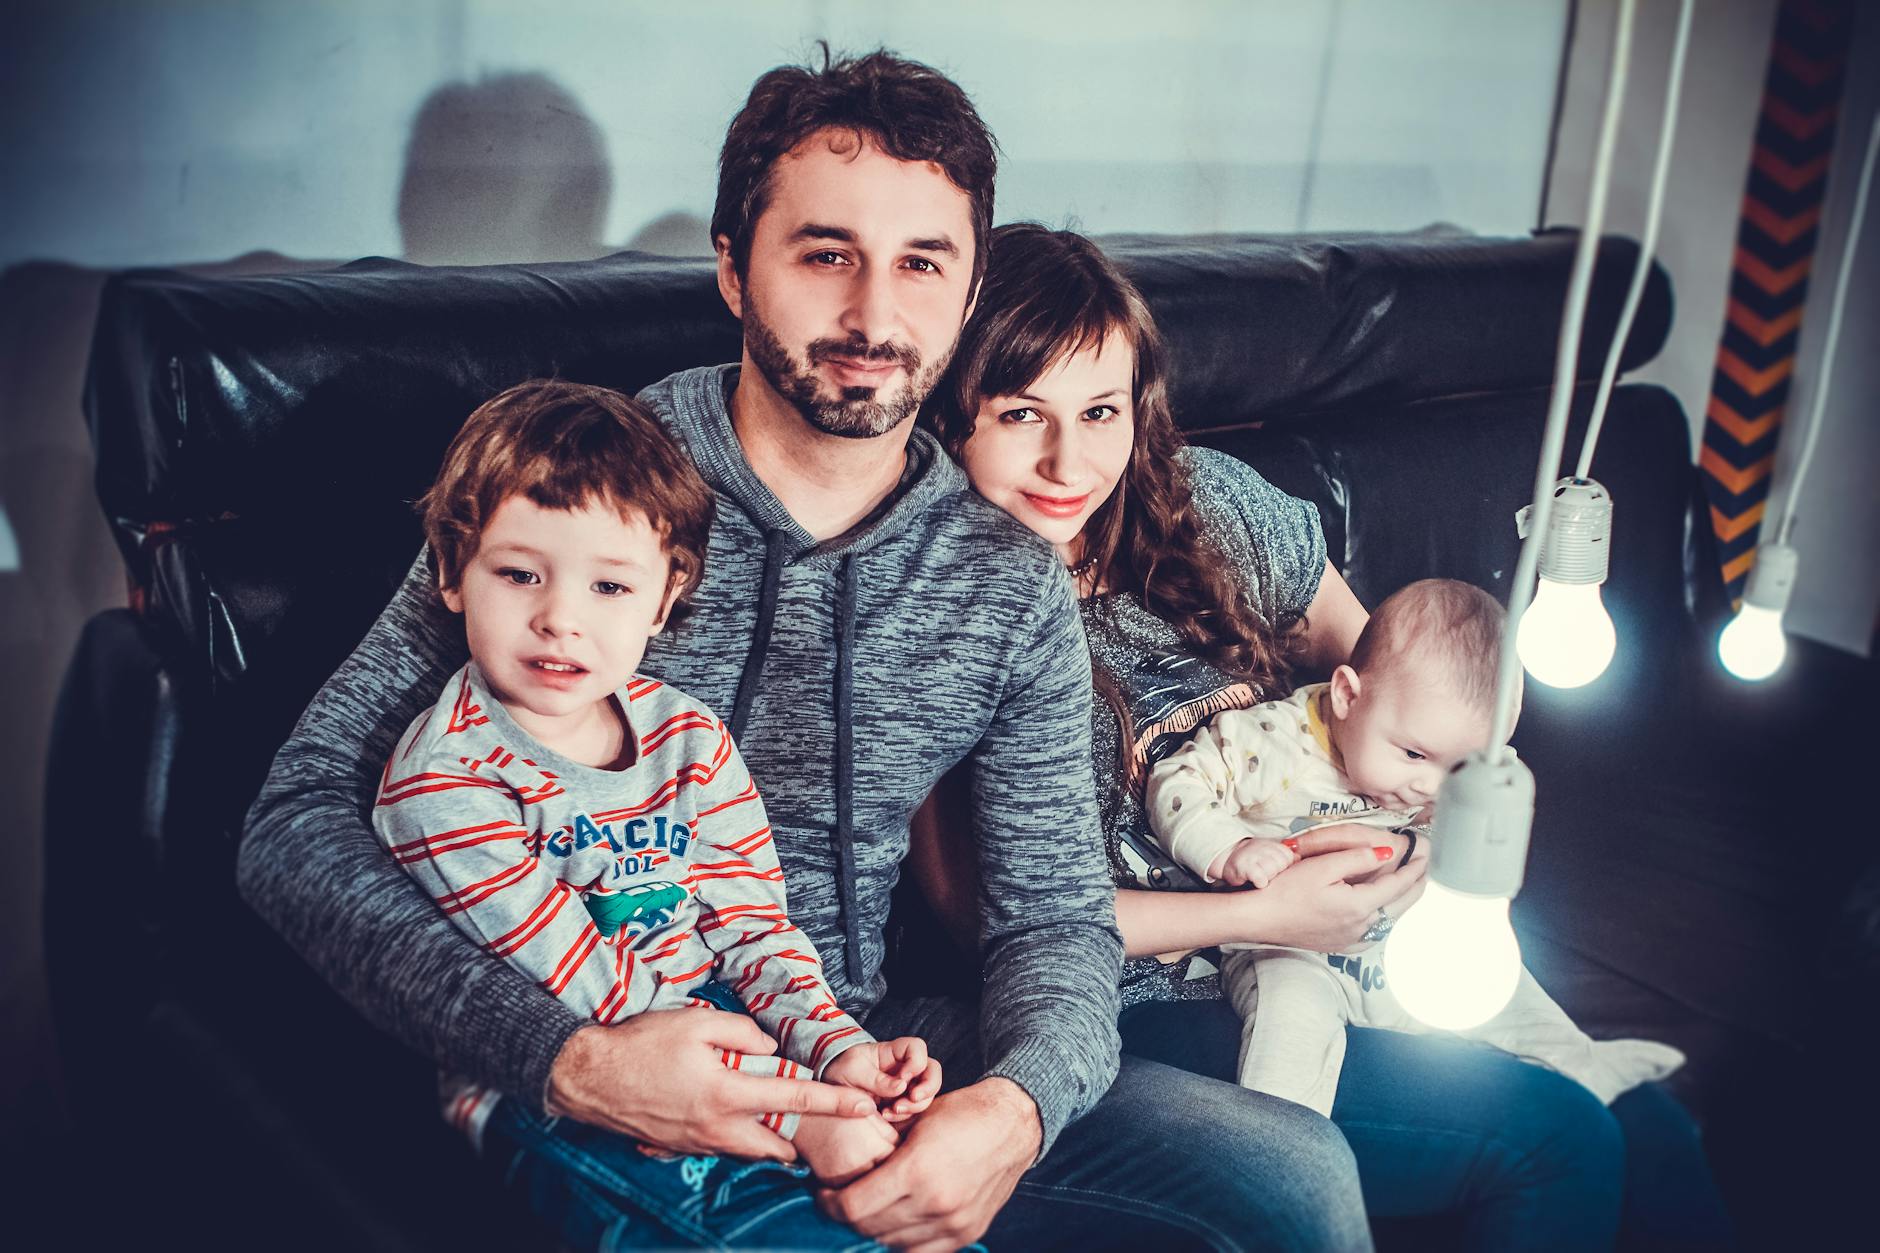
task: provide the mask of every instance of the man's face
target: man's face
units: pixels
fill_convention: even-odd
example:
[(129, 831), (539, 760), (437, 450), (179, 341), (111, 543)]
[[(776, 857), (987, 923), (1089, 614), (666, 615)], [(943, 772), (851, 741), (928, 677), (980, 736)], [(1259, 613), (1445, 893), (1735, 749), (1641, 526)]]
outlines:
[(725, 239), (720, 239), (719, 278), (726, 300), (743, 321), (746, 354), (765, 384), (823, 433), (865, 439), (890, 432), (913, 415), (947, 367), (967, 312), (974, 250), (970, 200), (935, 163), (898, 161), (850, 131), (824, 130), (812, 135), (772, 168), (769, 203), (756, 223), (744, 276), (736, 275)]

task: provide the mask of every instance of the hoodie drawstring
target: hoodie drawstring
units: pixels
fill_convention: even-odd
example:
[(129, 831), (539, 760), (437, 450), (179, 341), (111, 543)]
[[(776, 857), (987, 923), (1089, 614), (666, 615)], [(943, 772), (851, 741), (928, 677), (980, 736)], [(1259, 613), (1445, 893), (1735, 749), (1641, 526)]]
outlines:
[(836, 805), (837, 813), (836, 834), (840, 919), (844, 934), (846, 966), (851, 980), (860, 982), (864, 970), (856, 903), (856, 878), (853, 825), (853, 638), (856, 614), (856, 590), (851, 556), (843, 556), (837, 570), (835, 709)]
[(735, 694), (731, 723), (732, 740), (741, 743), (758, 688), (773, 628), (788, 535), (780, 529), (766, 533), (766, 557), (753, 636)]
[[(857, 595), (850, 556), (843, 557), (837, 569), (835, 709), (836, 719), (835, 763), (837, 884), (845, 963), (851, 979), (859, 982), (863, 971), (861, 941), (856, 902), (856, 875), (853, 842), (853, 640)], [(782, 529), (766, 533), (766, 557), (753, 636), (736, 690), (731, 719), (732, 739), (741, 743), (754, 704), (773, 631), (788, 536)]]

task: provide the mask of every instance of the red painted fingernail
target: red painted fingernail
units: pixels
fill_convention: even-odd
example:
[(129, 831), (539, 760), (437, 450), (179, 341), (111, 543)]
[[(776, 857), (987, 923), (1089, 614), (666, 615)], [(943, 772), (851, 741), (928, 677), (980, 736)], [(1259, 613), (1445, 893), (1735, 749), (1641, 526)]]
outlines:
[(1374, 846), (1373, 851), (1378, 861), (1386, 861), (1395, 856), (1395, 850), (1388, 846)]
[(1299, 852), (1299, 842), (1297, 837), (1290, 837), (1280, 841), (1284, 846), (1288, 848), (1296, 854)]

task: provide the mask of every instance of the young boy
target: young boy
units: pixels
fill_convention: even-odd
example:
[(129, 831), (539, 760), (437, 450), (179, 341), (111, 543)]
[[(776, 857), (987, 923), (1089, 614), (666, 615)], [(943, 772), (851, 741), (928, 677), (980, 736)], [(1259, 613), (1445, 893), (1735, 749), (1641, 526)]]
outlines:
[[(1262, 888), (1296, 859), (1296, 835), (1320, 826), (1351, 822), (1391, 829), (1426, 821), (1444, 775), (1463, 755), (1485, 746), (1490, 737), (1504, 610), (1488, 593), (1465, 583), (1434, 579), (1413, 583), (1387, 599), (1371, 617), (1347, 665), (1339, 666), (1328, 683), (1302, 687), (1287, 700), (1220, 714), (1151, 772), (1147, 805), (1153, 830), (1171, 856), (1210, 882)], [(1412, 1032), (1427, 1030), (1403, 1011), (1386, 985), (1381, 948), (1350, 956), (1271, 946), (1251, 946), (1226, 953), (1222, 982), (1243, 1022), (1240, 1083), (1329, 1114), (1343, 1063), (1346, 1023)], [(1643, 1040), (1595, 1041), (1583, 1034), (1524, 969), (1511, 1005), (1481, 1027), (1462, 1033), (1574, 1078), (1607, 1102), (1640, 1083), (1663, 1077), (1683, 1063), (1681, 1052)]]
[[(679, 691), (635, 672), (649, 639), (682, 613), (701, 576), (714, 500), (689, 460), (641, 404), (603, 388), (540, 380), (508, 389), (478, 408), (455, 438), (421, 511), (444, 602), (463, 617), (471, 659), (405, 734), (385, 769), (372, 819), (382, 844), (465, 932), (603, 1025), (649, 1010), (739, 1001), (779, 1044), (781, 1057), (722, 1056), (730, 1068), (844, 1084), (875, 1096), (880, 1112), (862, 1118), (765, 1116), (825, 1182), (849, 1180), (887, 1157), (899, 1139), (891, 1124), (924, 1110), (939, 1088), (939, 1068), (916, 1037), (878, 1044), (835, 1003), (812, 944), (792, 923), (762, 801), (723, 722)], [(447, 1080), (445, 1113), (476, 1140), (499, 1093)]]

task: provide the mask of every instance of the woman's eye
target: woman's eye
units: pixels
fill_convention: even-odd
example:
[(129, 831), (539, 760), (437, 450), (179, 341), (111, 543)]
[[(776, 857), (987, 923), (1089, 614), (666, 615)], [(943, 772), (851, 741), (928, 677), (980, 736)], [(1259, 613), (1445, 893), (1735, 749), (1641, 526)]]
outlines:
[(605, 597), (612, 597), (626, 594), (630, 589), (624, 585), (609, 581), (600, 581), (593, 584), (593, 589), (596, 593)]
[(1040, 420), (1035, 410), (1029, 407), (1021, 407), (1000, 412), (999, 421), (1017, 423), (1028, 423), (1035, 422)]
[(1098, 422), (1106, 422), (1117, 416), (1120, 411), (1117, 407), (1109, 405), (1099, 405), (1086, 410), (1084, 416), (1087, 420)]
[(526, 586), (535, 584), (539, 581), (538, 577), (534, 572), (522, 569), (508, 568), (497, 571), (499, 577), (517, 586)]

